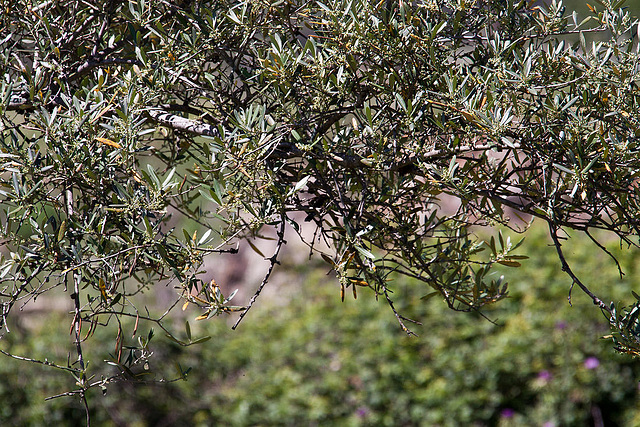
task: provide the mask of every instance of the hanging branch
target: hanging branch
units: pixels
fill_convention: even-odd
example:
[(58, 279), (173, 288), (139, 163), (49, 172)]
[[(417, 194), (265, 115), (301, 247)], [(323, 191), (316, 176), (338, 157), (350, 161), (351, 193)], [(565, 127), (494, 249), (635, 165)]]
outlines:
[[(590, 291), (588, 287), (577, 277), (570, 267), (566, 259), (562, 250), (562, 245), (557, 235), (558, 228), (554, 225), (552, 221), (547, 220), (549, 231), (561, 263), (562, 270), (570, 276), (574, 284), (578, 285), (582, 291), (590, 297), (595, 305), (599, 306), (604, 311), (611, 314), (611, 310), (603, 301)], [(569, 300), (571, 297), (569, 294)]]
[(246, 308), (240, 315), (238, 319), (232, 327), (234, 331), (251, 308), (267, 283), (276, 264), (279, 264), (278, 256), (282, 247), (285, 242), (285, 226), (286, 222), (284, 217), (281, 217), (280, 222), (280, 227), (277, 233), (277, 240), (276, 247), (272, 256), (268, 259), (270, 263), (268, 270), (264, 278), (249, 302)]
[(75, 342), (78, 358), (80, 377), (78, 382), (81, 388), (79, 394), (85, 409), (86, 415), (87, 426), (90, 426), (90, 413), (86, 395), (87, 386), (86, 367), (82, 347), (81, 331), (82, 321), (82, 316), (80, 304), (80, 275), (73, 273), (74, 292), (71, 296), (74, 302), (74, 315), (72, 327), (75, 334)]

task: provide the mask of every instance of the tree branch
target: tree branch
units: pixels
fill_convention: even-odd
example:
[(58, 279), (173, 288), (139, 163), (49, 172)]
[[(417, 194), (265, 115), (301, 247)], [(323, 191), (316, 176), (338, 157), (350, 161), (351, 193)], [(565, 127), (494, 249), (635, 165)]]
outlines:
[(129, 59), (116, 58), (100, 61), (91, 61), (87, 60), (77, 68), (76, 72), (69, 77), (69, 81), (75, 80), (87, 74), (88, 72), (97, 67), (103, 67), (112, 65), (116, 64), (135, 65), (141, 66), (143, 65), (139, 60), (135, 59)]
[(52, 362), (48, 361), (47, 359), (43, 360), (34, 359), (32, 358), (15, 355), (11, 353), (4, 350), (0, 349), (0, 353), (6, 356), (18, 360), (38, 364), (70, 372), (75, 374), (81, 371), (75, 368), (62, 366)]
[(286, 222), (285, 221), (285, 217), (281, 218), (280, 228), (277, 233), (278, 239), (276, 247), (273, 254), (269, 259), (270, 265), (268, 270), (260, 285), (251, 299), (248, 305), (245, 310), (241, 313), (239, 318), (233, 326), (232, 329), (235, 330), (244, 317), (248, 312), (257, 299), (259, 295), (268, 281), (271, 274), (275, 266), (278, 262), (277, 258), (282, 247), (285, 242), (284, 238), (285, 226)]
[(49, 267), (50, 263), (49, 261), (43, 263), (38, 265), (26, 279), (22, 283), (17, 291), (13, 293), (11, 300), (2, 304), (2, 311), (0, 321), (0, 327), (4, 327), (7, 332), (9, 332), (8, 326), (6, 318), (14, 304), (16, 302), (20, 295), (34, 278), (42, 271)]
[(164, 126), (166, 126), (176, 130), (199, 135), (213, 137), (220, 136), (217, 128), (211, 125), (172, 114), (160, 109), (150, 109), (146, 112), (152, 120)]
[(551, 237), (552, 239), (562, 266), (562, 270), (568, 274), (573, 279), (573, 284), (577, 284), (583, 292), (589, 296), (593, 301), (593, 303), (611, 315), (611, 310), (605, 303), (589, 290), (587, 286), (583, 284), (579, 278), (575, 274), (570, 267), (561, 248), (561, 244), (557, 235), (557, 226), (551, 221), (547, 220)]
[(87, 427), (90, 425), (90, 414), (85, 392), (87, 388), (86, 366), (82, 349), (82, 342), (80, 334), (81, 332), (82, 316), (80, 304), (80, 298), (79, 294), (80, 290), (80, 276), (74, 273), (73, 276), (74, 288), (74, 292), (72, 295), (74, 302), (74, 310), (73, 329), (75, 333), (75, 341), (80, 371), (78, 381), (81, 388), (80, 394), (81, 400), (84, 406), (86, 415)]

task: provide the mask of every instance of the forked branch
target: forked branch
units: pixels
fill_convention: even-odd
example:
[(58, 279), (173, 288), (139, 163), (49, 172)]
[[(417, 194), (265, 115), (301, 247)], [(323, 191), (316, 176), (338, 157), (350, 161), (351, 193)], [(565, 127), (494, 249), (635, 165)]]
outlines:
[(593, 303), (609, 314), (611, 314), (611, 309), (587, 287), (576, 275), (570, 267), (563, 253), (562, 246), (557, 234), (558, 228), (553, 222), (548, 220), (547, 222), (549, 227), (550, 235), (552, 239), (561, 263), (562, 270), (568, 274), (576, 285), (586, 294), (592, 299)]

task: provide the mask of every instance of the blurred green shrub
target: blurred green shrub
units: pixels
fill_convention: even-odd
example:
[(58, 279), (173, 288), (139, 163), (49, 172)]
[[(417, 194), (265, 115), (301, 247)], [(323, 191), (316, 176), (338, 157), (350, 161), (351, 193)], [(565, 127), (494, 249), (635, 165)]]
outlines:
[[(525, 262), (506, 302), (484, 313), (493, 323), (476, 314), (453, 313), (435, 298), (425, 303), (413, 298), (400, 298), (413, 304), (399, 308), (401, 312), (422, 320), (418, 339), (405, 336), (387, 310), (381, 310), (369, 295), (339, 304), (339, 294), (321, 268), (291, 271), (305, 287), (291, 296), (288, 305), (269, 304), (266, 299), (235, 333), (222, 321), (191, 324), (195, 334), (210, 334), (215, 338), (199, 346), (183, 349), (160, 335), (152, 341), (154, 369), (166, 367), (177, 355), (183, 367), (193, 367), (186, 380), (165, 384), (111, 384), (105, 397), (96, 389), (89, 395), (94, 425), (425, 425), (492, 425), (583, 426), (599, 419), (607, 426), (640, 425), (640, 412), (637, 408), (639, 363), (614, 352), (607, 340), (596, 339), (608, 333), (608, 325), (582, 294), (576, 291), (570, 308), (566, 300), (570, 286), (550, 251), (540, 250), (548, 244), (543, 233), (533, 231), (524, 245), (531, 259)], [(77, 424), (85, 418), (79, 400), (63, 398), (42, 402), (45, 397), (70, 389), (63, 373), (3, 358), (0, 367), (0, 421), (5, 425)], [(566, 249), (584, 277), (602, 277), (601, 291), (617, 292), (610, 297), (617, 298), (639, 286), (632, 253), (619, 253), (627, 274), (621, 284), (609, 285), (620, 278), (606, 276), (603, 265), (611, 261), (589, 252), (579, 239), (567, 243)], [(56, 319), (49, 318), (39, 328), (8, 335), (11, 352), (37, 354), (57, 348), (64, 339), (54, 334)], [(108, 331), (98, 331), (93, 339), (91, 361), (113, 351), (96, 344), (114, 342)], [(160, 371), (147, 377), (151, 379), (178, 374)], [(398, 285), (398, 292), (409, 292), (416, 287)]]

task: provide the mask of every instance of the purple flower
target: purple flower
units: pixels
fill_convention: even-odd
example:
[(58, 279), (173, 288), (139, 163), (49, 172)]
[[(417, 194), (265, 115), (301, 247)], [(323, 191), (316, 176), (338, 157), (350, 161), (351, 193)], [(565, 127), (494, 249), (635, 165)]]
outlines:
[(545, 383), (550, 381), (552, 379), (552, 375), (550, 371), (546, 370), (544, 370), (539, 372), (537, 378)]
[(584, 367), (589, 370), (594, 369), (598, 367), (600, 363), (598, 359), (597, 358), (592, 356), (593, 357), (588, 357), (584, 362)]
[(564, 321), (558, 321), (557, 323), (556, 321), (555, 328), (557, 330), (562, 330), (566, 328), (567, 327), (567, 323)]
[(549, 421), (544, 423), (543, 427), (556, 427), (556, 424), (553, 422), (551, 421)]
[(515, 415), (515, 411), (511, 408), (506, 408), (501, 411), (500, 416), (504, 418), (511, 418)]
[(359, 417), (363, 418), (367, 415), (368, 411), (369, 410), (365, 407), (362, 406), (357, 409), (356, 413)]

